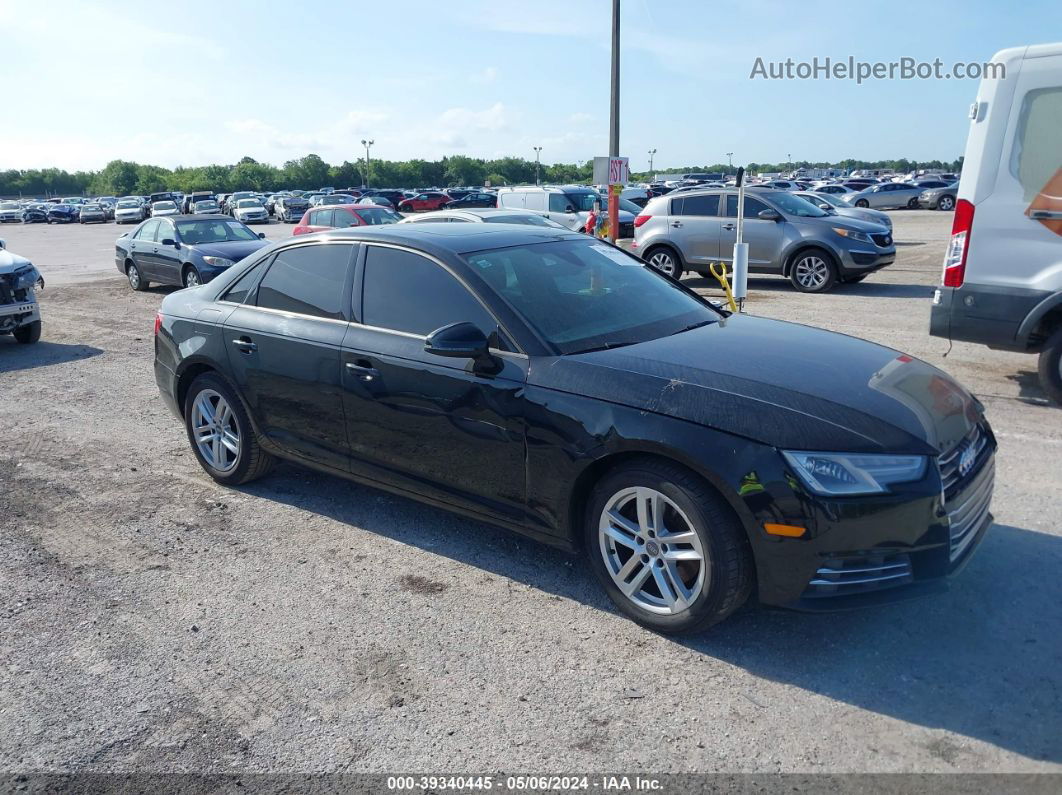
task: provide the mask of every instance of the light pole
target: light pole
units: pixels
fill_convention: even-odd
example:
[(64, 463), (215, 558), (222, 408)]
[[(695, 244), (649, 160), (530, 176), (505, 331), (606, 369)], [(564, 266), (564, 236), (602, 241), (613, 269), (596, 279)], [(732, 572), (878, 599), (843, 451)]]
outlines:
[(656, 148), (648, 151), (649, 159), (649, 176), (651, 180), (653, 176), (653, 160), (657, 150)]
[(374, 140), (370, 140), (362, 139), (361, 142), (365, 149), (365, 157), (366, 167), (365, 182), (366, 188), (370, 187), (370, 147), (374, 144)]
[[(610, 119), (609, 158), (618, 158), (620, 153), (619, 132), (620, 88), (620, 0), (612, 0), (611, 65)], [(611, 184), (607, 187), (609, 192), (608, 199), (609, 237), (614, 245), (618, 234), (618, 195)]]
[(726, 155), (728, 158), (728, 167), (731, 171), (732, 169), (732, 158), (733, 152), (727, 152)]
[(543, 147), (539, 146), (534, 146), (533, 148), (536, 154), (536, 185), (540, 185), (540, 153)]
[(787, 158), (789, 169), (790, 175), (792, 172), (792, 158), (791, 154), (787, 153)]

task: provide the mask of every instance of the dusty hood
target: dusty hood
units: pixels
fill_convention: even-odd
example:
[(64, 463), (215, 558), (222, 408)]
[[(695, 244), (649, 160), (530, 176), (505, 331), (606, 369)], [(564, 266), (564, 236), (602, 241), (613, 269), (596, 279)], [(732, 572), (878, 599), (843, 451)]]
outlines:
[(544, 387), (592, 395), (601, 399), (683, 419), (789, 449), (833, 450), (930, 454), (952, 448), (981, 417), (981, 407), (968, 392), (942, 371), (891, 349), (851, 337), (804, 326), (753, 317), (735, 315), (699, 329), (635, 345), (547, 360), (532, 370), (528, 381)]
[(31, 262), (26, 258), (16, 255), (5, 249), (0, 249), (0, 274), (10, 274), (26, 266), (32, 266)]

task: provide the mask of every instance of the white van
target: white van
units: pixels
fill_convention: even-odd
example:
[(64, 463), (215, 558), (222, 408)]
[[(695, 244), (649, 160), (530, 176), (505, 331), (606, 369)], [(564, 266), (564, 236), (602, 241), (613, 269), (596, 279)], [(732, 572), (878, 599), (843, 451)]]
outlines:
[[(590, 187), (580, 186), (517, 186), (498, 189), (498, 208), (527, 210), (538, 213), (575, 231), (582, 230), (595, 201), (600, 201), (603, 207), (607, 207), (607, 200)], [(620, 204), (618, 234), (620, 238), (633, 238), (633, 221), (642, 208), (621, 199)]]
[(929, 333), (935, 336), (984, 344), (993, 348), (1038, 354), (1041, 385), (1052, 399), (1062, 404), (1062, 43), (1005, 49), (991, 59), (1005, 68), (1005, 74), (994, 77), (987, 71), (971, 110), (971, 123), (958, 192), (951, 239), (944, 261), (943, 284), (934, 294)]

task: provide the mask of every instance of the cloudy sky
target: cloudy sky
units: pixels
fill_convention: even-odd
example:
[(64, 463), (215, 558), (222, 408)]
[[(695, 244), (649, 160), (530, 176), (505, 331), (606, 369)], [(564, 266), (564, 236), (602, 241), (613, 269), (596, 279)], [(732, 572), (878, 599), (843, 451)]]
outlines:
[[(169, 3), (0, 0), (0, 27), (4, 42), (0, 168), (56, 167), (94, 170), (115, 157), (166, 166), (233, 162), (245, 155), (276, 164), (314, 151), (332, 163), (361, 156), (361, 138), (374, 138), (373, 156), (389, 159), (519, 155), (531, 157), (538, 144), (545, 162), (572, 162), (607, 153), (608, 127), (610, 6), (608, 0), (511, 2), (471, 0), (364, 3), (334, 0), (282, 5), (269, 2), (176, 0)], [(976, 80), (853, 81), (749, 79), (757, 57), (770, 61), (823, 59), (898, 60), (984, 61), (1001, 48), (1062, 38), (1062, 2), (894, 1), (887, 3), (744, 0), (623, 0), (621, 148), (636, 168), (645, 168), (648, 149), (657, 148), (656, 166), (718, 163), (734, 151), (734, 163), (902, 157), (951, 160), (962, 153)]]

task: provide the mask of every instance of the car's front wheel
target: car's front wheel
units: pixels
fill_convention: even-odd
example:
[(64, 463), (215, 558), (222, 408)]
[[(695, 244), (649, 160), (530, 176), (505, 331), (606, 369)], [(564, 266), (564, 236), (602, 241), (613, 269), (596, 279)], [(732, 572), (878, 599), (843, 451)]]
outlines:
[(666, 248), (658, 248), (651, 251), (647, 257), (647, 261), (650, 266), (669, 276), (676, 278), (680, 278), (682, 274), (682, 268), (677, 256), (674, 252)]
[(955, 205), (955, 201), (953, 197), (945, 195), (940, 197), (937, 203), (937, 210), (950, 211), (954, 209)]
[(790, 270), (790, 281), (799, 292), (814, 293), (824, 292), (832, 288), (837, 279), (837, 269), (831, 256), (826, 252), (820, 249), (808, 249), (797, 254)]
[(205, 373), (194, 380), (187, 394), (184, 409), (187, 434), (194, 453), (201, 466), (215, 481), (228, 485), (239, 485), (261, 477), (271, 469), (275, 459), (261, 448), (242, 403), (225, 382), (217, 374)]
[(660, 632), (687, 632), (701, 630), (726, 618), (745, 602), (752, 588), (753, 568), (743, 529), (721, 497), (700, 477), (681, 466), (654, 458), (629, 463), (607, 474), (594, 489), (587, 513), (585, 547), (593, 571), (619, 609), (638, 623)]
[(855, 206), (859, 208), (869, 208), (869, 202), (865, 199), (860, 199), (855, 202)]
[(202, 283), (201, 278), (198, 272), (195, 268), (190, 266), (185, 271), (183, 275), (183, 283), (186, 288), (190, 288), (200, 286)]
[(20, 327), (12, 333), (17, 342), (21, 344), (32, 344), (38, 342), (41, 336), (42, 324), (40, 319)]

